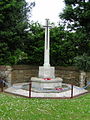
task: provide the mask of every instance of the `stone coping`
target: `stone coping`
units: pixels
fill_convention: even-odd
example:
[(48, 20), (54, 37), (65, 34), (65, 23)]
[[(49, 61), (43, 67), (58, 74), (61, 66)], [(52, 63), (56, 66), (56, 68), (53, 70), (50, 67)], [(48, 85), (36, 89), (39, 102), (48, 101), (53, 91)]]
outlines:
[(53, 83), (62, 82), (64, 80), (61, 78), (57, 77), (53, 79), (49, 80), (45, 80), (44, 78), (32, 77), (31, 80), (31, 82), (35, 82), (48, 83)]

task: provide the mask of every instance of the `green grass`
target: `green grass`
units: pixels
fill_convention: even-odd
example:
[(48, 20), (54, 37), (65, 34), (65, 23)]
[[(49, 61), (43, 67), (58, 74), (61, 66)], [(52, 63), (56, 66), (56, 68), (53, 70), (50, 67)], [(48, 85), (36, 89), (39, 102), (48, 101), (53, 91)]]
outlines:
[(70, 99), (41, 99), (31, 98), (33, 99), (24, 98), (16, 96), (6, 94), (2, 93), (4, 94), (0, 94), (0, 120), (90, 120), (90, 94), (87, 94), (82, 96), (78, 98)]

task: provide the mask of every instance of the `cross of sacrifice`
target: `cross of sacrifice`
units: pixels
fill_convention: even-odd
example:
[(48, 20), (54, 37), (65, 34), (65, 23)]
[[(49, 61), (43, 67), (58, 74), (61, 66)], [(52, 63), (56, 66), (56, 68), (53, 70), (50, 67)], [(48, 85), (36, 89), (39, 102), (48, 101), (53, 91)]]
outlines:
[(46, 19), (46, 25), (44, 26), (45, 30), (45, 44), (44, 57), (44, 66), (46, 67), (50, 66), (50, 62), (49, 64), (50, 60), (49, 58), (50, 52), (49, 53), (50, 46), (50, 35), (49, 28), (50, 30), (51, 26), (49, 26), (49, 19)]

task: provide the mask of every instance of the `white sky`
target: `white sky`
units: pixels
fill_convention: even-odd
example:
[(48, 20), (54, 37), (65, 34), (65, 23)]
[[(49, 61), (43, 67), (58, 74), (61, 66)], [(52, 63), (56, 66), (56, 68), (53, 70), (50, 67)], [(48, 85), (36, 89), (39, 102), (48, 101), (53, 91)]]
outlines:
[(32, 19), (35, 23), (37, 21), (42, 24), (45, 24), (45, 20), (46, 18), (50, 19), (51, 24), (53, 22), (56, 24), (60, 21), (59, 16), (58, 18), (60, 11), (61, 13), (64, 7), (64, 2), (63, 1), (65, 0), (27, 0), (25, 1), (30, 2), (35, 1), (36, 4), (32, 11), (32, 15), (30, 19), (31, 21)]

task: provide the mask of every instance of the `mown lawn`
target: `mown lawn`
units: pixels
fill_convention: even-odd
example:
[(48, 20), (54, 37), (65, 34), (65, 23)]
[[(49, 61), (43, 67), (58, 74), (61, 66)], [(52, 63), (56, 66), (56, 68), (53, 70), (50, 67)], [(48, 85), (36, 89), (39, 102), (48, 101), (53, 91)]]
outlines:
[(82, 96), (78, 98), (70, 99), (37, 99), (35, 98), (31, 99), (19, 97), (11, 95), (6, 94), (4, 93), (0, 93), (0, 120), (90, 120), (90, 94), (87, 94)]

